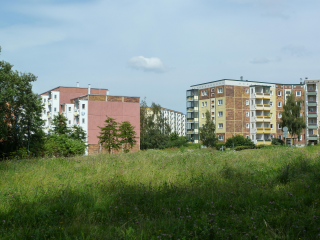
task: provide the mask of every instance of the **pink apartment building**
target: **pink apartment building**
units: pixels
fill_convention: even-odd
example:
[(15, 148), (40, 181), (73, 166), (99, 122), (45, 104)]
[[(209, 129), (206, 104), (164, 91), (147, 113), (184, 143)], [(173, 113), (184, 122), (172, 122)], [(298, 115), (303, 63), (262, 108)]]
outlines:
[(140, 97), (114, 96), (108, 95), (108, 89), (103, 89), (91, 88), (90, 85), (86, 88), (80, 88), (77, 83), (77, 87), (58, 87), (41, 94), (41, 97), (44, 104), (44, 109), (42, 115), (42, 119), (45, 120), (45, 132), (49, 133), (52, 128), (51, 122), (54, 116), (59, 112), (64, 114), (68, 120), (67, 123), (69, 127), (76, 125), (81, 126), (87, 134), (87, 144), (88, 142), (87, 154), (103, 152), (104, 148), (98, 143), (99, 139), (98, 138), (100, 131), (99, 127), (103, 127), (106, 116), (114, 118), (118, 122), (129, 121), (134, 127), (137, 138), (137, 144), (133, 147), (132, 151), (136, 151), (140, 150)]

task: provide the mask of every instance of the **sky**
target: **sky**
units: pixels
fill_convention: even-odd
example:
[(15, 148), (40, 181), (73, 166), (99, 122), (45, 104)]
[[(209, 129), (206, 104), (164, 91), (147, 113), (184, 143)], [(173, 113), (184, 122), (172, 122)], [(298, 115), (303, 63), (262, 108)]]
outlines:
[(38, 94), (59, 86), (76, 86), (76, 82), (80, 82), (80, 87), (107, 88), (111, 95), (146, 97), (148, 104), (155, 102), (163, 107), (186, 113), (186, 91), (193, 85), (223, 79), (238, 79), (243, 78), (252, 81), (290, 83), (299, 83), (300, 78), (320, 79), (320, 27), (319, 0), (163, 0), (48, 0), (11, 0), (1, 2), (0, 13), (0, 41), (1, 51), (0, 60), (4, 60), (14, 65), (14, 69), (23, 72), (30, 72), (39, 77), (33, 85), (33, 90)]

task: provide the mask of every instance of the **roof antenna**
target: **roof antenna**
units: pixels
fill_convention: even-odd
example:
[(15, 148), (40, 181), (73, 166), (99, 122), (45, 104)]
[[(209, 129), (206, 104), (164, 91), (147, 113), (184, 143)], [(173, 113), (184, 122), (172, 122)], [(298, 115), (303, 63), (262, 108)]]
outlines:
[(241, 75), (240, 80), (243, 80), (243, 76), (242, 77)]

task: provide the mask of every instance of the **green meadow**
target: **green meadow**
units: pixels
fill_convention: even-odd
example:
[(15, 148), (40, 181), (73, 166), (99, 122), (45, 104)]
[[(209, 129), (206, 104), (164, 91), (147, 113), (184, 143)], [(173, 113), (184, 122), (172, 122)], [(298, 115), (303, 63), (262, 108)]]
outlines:
[(224, 152), (206, 149), (199, 150), (195, 149), (151, 150), (119, 155), (101, 155), (66, 158), (52, 158), (0, 161), (0, 239), (160, 239), (316, 239), (320, 239), (320, 147), (311, 146), (302, 148), (278, 147), (247, 150), (237, 152), (229, 151)]

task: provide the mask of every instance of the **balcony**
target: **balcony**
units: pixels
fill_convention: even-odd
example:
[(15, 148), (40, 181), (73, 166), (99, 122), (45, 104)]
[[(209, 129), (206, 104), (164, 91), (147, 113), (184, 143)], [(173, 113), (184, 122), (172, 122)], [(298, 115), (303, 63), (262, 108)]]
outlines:
[(317, 94), (315, 90), (308, 90), (307, 94), (308, 96), (311, 95), (316, 95)]
[(256, 92), (255, 94), (255, 98), (260, 99), (270, 99), (270, 93), (266, 93)]
[(317, 116), (317, 112), (308, 112), (308, 116), (309, 118), (314, 117), (316, 118)]
[(308, 123), (308, 128), (311, 129), (317, 129), (317, 123)]
[(270, 122), (271, 121), (271, 117), (270, 116), (256, 115), (255, 117), (255, 121), (260, 122)]
[(193, 95), (192, 97), (188, 96), (190, 97), (187, 97), (187, 101), (193, 101), (194, 99)]
[(317, 106), (317, 105), (316, 101), (308, 101), (308, 107), (310, 107)]
[(257, 127), (257, 132), (255, 133), (260, 134), (271, 134), (271, 128), (269, 127)]
[(308, 138), (308, 140), (318, 140), (318, 136), (316, 135), (309, 135)]

